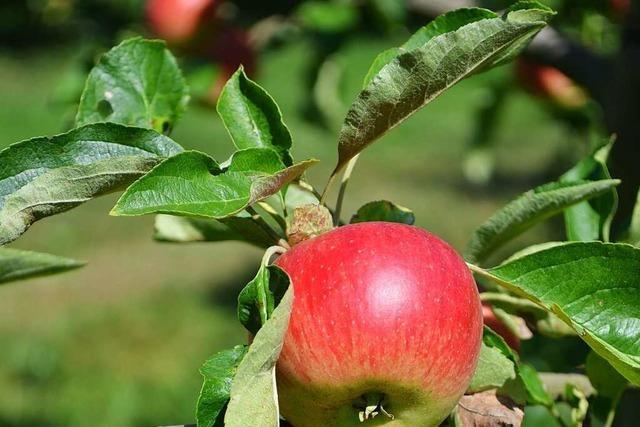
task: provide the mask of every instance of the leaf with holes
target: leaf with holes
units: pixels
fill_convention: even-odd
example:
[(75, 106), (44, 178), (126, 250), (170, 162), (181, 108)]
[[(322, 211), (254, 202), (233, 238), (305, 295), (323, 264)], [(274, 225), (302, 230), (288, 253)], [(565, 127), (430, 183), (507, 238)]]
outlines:
[(237, 214), (252, 204), (276, 193), (288, 183), (297, 178), (316, 161), (307, 160), (286, 168), (275, 151), (264, 148), (252, 148), (235, 152), (227, 168), (221, 168), (215, 160), (203, 153), (195, 151), (187, 151), (166, 160), (128, 188), (111, 211), (112, 215), (129, 216), (159, 213), (194, 216), (208, 218), (224, 218)]
[(173, 56), (162, 41), (134, 38), (126, 40), (103, 55), (89, 74), (80, 102), (76, 118), (77, 125), (107, 121), (153, 129), (166, 133), (173, 128), (185, 109), (189, 98), (185, 80)]
[(68, 210), (94, 197), (122, 188), (147, 172), (164, 158), (178, 153), (183, 149), (170, 139), (151, 130), (104, 123), (88, 125), (57, 136), (35, 138), (14, 144), (0, 152), (0, 245), (17, 239), (34, 222), (42, 218)]
[(586, 343), (632, 383), (640, 385), (640, 250), (630, 245), (595, 242), (576, 242), (557, 246), (531, 254), (488, 270), (472, 266), (474, 271), (519, 295), (528, 298), (556, 315), (575, 330)]
[(233, 74), (224, 87), (220, 95), (217, 105), (217, 110), (236, 147), (241, 150), (248, 148), (270, 148), (279, 153), (282, 161), (289, 167), (292, 163), (292, 159), (289, 151), (293, 142), (288, 129), (282, 120), (282, 115), (277, 105), (271, 96), (260, 86), (248, 78), (242, 67)]
[(416, 48), (402, 52), (381, 68), (353, 103), (346, 117), (339, 136), (339, 157), (336, 172), (371, 143), (465, 77), (504, 62), (512, 57), (542, 28), (553, 13), (547, 7), (529, 1), (525, 8), (509, 11), (502, 17), (493, 14), (490, 19), (487, 11), (479, 11), (477, 15), (487, 14), (487, 19), (474, 20), (477, 16), (468, 19), (469, 24), (456, 28), (459, 23), (443, 26), (443, 30), (457, 28), (441, 34), (435, 30), (422, 37), (416, 35)]
[(0, 248), (0, 284), (35, 277), (49, 275), (58, 273), (78, 268), (84, 265), (83, 262), (48, 254), (21, 250), (10, 248)]

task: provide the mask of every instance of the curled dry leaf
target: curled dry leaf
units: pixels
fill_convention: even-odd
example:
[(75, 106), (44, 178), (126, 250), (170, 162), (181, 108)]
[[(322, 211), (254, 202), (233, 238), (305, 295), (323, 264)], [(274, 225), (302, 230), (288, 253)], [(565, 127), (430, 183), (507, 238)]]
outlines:
[(523, 409), (507, 398), (502, 396), (497, 396), (495, 390), (490, 390), (479, 393), (473, 394), (463, 396), (458, 404), (456, 417), (460, 427), (478, 427), (521, 426), (524, 415)]
[(317, 236), (333, 229), (333, 220), (330, 211), (324, 206), (316, 204), (306, 204), (295, 208), (287, 232), (288, 241), (292, 246), (313, 237)]

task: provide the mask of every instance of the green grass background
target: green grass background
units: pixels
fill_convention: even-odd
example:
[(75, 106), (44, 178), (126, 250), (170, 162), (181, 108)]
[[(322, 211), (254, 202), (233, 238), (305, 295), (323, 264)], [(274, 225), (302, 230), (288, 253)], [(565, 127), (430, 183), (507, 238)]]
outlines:
[[(257, 268), (260, 251), (240, 243), (175, 245), (152, 242), (152, 218), (116, 218), (106, 215), (117, 196), (98, 199), (67, 213), (38, 222), (12, 246), (53, 253), (89, 261), (88, 266), (72, 273), (0, 287), (0, 426), (141, 426), (168, 425), (193, 421), (195, 403), (201, 382), (197, 369), (206, 358), (221, 349), (245, 341), (246, 335), (235, 319), (235, 296)], [(497, 177), (490, 186), (479, 188), (466, 183), (461, 170), (462, 159), (474, 131), (476, 114), (489, 95), (486, 88), (491, 79), (509, 77), (509, 66), (463, 82), (376, 143), (362, 155), (349, 187), (344, 213), (346, 217), (366, 201), (385, 198), (414, 209), (418, 224), (441, 236), (461, 250), (474, 229), (509, 198), (547, 180), (551, 180), (586, 149), (569, 130), (549, 117), (539, 102), (517, 91), (509, 98), (494, 140), (498, 164)], [(19, 54), (0, 51), (0, 147), (37, 135), (52, 135), (65, 129), (73, 115), (73, 107), (56, 99), (60, 85), (74, 68), (77, 60), (72, 48)], [(303, 39), (263, 55), (257, 80), (275, 97), (293, 134), (295, 158), (317, 157), (323, 162), (310, 173), (311, 182), (322, 188), (336, 158), (336, 134), (306, 121), (303, 112), (308, 93), (304, 82), (311, 48)], [(185, 147), (205, 150), (222, 161), (233, 151), (230, 141), (213, 109), (192, 107), (172, 136)], [(336, 60), (345, 65), (342, 93), (345, 102), (354, 98), (369, 64), (378, 52), (397, 42), (362, 39), (352, 41)], [(512, 249), (546, 239), (561, 238), (562, 227), (553, 223), (535, 229), (510, 245)]]

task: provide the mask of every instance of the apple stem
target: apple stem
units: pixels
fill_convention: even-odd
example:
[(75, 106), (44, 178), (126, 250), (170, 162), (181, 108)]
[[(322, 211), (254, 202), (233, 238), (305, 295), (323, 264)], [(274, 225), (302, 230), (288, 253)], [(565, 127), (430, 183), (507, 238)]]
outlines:
[(335, 209), (334, 216), (334, 226), (338, 226), (340, 222), (340, 216), (345, 193), (347, 185), (351, 175), (359, 156), (359, 154), (350, 159), (342, 176), (342, 178), (338, 196)]
[(367, 393), (362, 396), (363, 405), (356, 406), (357, 409), (360, 409), (358, 416), (361, 423), (374, 418), (381, 413), (389, 418), (393, 420), (395, 418), (393, 414), (387, 412), (383, 406), (384, 394), (378, 393)]

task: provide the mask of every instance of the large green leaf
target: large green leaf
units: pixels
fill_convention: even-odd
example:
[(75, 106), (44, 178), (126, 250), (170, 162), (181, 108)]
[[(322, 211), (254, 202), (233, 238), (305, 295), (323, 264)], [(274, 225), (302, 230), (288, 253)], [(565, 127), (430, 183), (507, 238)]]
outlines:
[(96, 196), (122, 188), (147, 172), (164, 158), (180, 152), (182, 148), (170, 139), (151, 130), (104, 123), (88, 125), (57, 136), (35, 138), (14, 144), (0, 152), (0, 245), (16, 239), (34, 222), (44, 217), (68, 210)]
[(163, 242), (173, 242), (177, 243), (200, 242), (243, 241), (265, 249), (276, 243), (273, 237), (269, 234), (247, 213), (242, 212), (237, 215), (217, 220), (211, 219), (177, 216), (160, 214), (156, 216), (154, 227), (154, 239)]
[(118, 201), (112, 211), (113, 215), (128, 216), (161, 213), (212, 218), (222, 218), (234, 215), (254, 203), (276, 193), (289, 182), (301, 175), (316, 160), (307, 160), (286, 168), (274, 150), (263, 148), (252, 148), (235, 152), (228, 167), (223, 169), (208, 155), (195, 151), (187, 151), (166, 160), (129, 187)]
[(247, 347), (243, 345), (239, 345), (230, 349), (224, 350), (218, 353), (206, 361), (200, 369), (200, 372), (204, 379), (203, 383), (197, 404), (196, 415), (197, 427), (222, 427), (223, 425), (225, 410), (229, 401), (232, 381), (238, 366), (247, 352)]
[[(573, 206), (565, 210), (564, 215), (568, 240), (583, 241), (600, 240), (609, 241), (610, 228), (617, 205), (617, 194), (614, 188), (600, 196)], [(611, 178), (606, 163), (613, 142), (597, 149), (561, 177), (562, 182), (573, 182), (581, 180), (599, 180)]]
[(225, 427), (271, 427), (279, 425), (279, 412), (275, 373), (275, 366), (281, 350), (288, 323), (294, 296), (293, 291), (293, 286), (290, 286), (279, 304), (274, 311), (272, 316), (257, 333), (246, 355), (238, 368), (232, 383), (231, 396), (225, 418)]
[(279, 153), (284, 164), (289, 166), (293, 163), (289, 150), (292, 144), (290, 132), (282, 120), (282, 115), (277, 105), (271, 96), (259, 85), (247, 77), (241, 67), (227, 82), (220, 95), (217, 105), (217, 110), (235, 145), (238, 149), (255, 148), (271, 148)]
[(78, 268), (84, 265), (85, 263), (74, 260), (53, 255), (9, 248), (0, 248), (0, 284), (39, 276), (54, 274)]
[(546, 20), (553, 14), (541, 5), (534, 8), (510, 11), (503, 17), (488, 18), (472, 22), (457, 29), (432, 37), (418, 47), (399, 54), (383, 67), (359, 95), (348, 112), (339, 136), (339, 159), (335, 170), (338, 170), (371, 143), (463, 78), (511, 58), (523, 45), (523, 41), (527, 41), (546, 25)]
[(465, 254), (467, 259), (472, 262), (479, 262), (484, 260), (491, 252), (502, 244), (540, 222), (559, 213), (564, 209), (575, 204), (606, 193), (619, 184), (619, 180), (601, 180), (592, 182), (555, 182), (538, 187), (523, 194), (502, 208), (474, 232), (469, 243)]
[(557, 246), (531, 254), (488, 270), (472, 267), (479, 274), (536, 303), (555, 314), (574, 329), (589, 346), (634, 384), (640, 384), (640, 250), (630, 245), (595, 242), (576, 242)]
[(351, 218), (350, 223), (354, 223), (374, 221), (381, 221), (401, 223), (413, 225), (415, 221), (415, 214), (409, 209), (388, 201), (374, 201), (366, 204), (359, 208), (355, 215)]
[(123, 42), (102, 56), (89, 75), (81, 98), (76, 120), (78, 125), (106, 121), (154, 129), (160, 132), (167, 132), (174, 127), (175, 123), (185, 110), (189, 98), (185, 81), (173, 55), (166, 48), (164, 42), (157, 40), (145, 40), (141, 38), (133, 38)]

